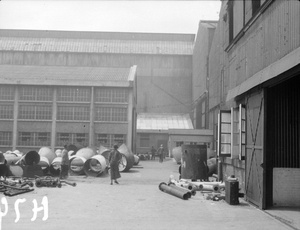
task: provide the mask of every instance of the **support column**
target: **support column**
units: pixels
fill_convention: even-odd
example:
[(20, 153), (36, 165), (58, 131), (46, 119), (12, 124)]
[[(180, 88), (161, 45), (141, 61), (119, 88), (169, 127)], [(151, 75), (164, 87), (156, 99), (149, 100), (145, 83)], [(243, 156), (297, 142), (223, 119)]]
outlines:
[(13, 129), (12, 146), (12, 150), (15, 150), (17, 147), (18, 128), (18, 120), (19, 104), (19, 86), (16, 86), (15, 90), (14, 101), (14, 110), (13, 125)]
[(89, 132), (89, 146), (94, 146), (94, 141), (95, 143), (94, 138), (95, 140), (94, 135), (95, 135), (94, 132), (94, 117), (95, 111), (94, 94), (94, 87), (91, 87), (91, 96), (90, 111), (90, 115)]
[(127, 147), (132, 151), (133, 151), (132, 148), (133, 129), (133, 106), (134, 100), (133, 91), (131, 88), (128, 93), (128, 99), (127, 116), (128, 125), (127, 132)]
[(52, 120), (51, 137), (51, 148), (54, 153), (55, 151), (56, 134), (56, 128), (57, 112), (57, 88), (54, 88), (53, 91), (53, 95), (52, 112)]

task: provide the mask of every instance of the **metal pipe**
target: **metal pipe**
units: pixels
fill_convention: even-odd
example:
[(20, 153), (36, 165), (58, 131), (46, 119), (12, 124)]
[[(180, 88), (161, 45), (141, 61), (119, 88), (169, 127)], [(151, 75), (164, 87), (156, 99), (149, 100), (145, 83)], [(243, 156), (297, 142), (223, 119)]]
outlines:
[(62, 157), (56, 157), (52, 162), (49, 168), (50, 174), (53, 176), (58, 176), (60, 175), (61, 165)]
[(39, 167), (40, 165), (45, 176), (48, 172), (49, 170), (50, 165), (49, 162), (49, 161), (47, 157), (41, 156), (40, 158), (40, 162), (38, 163)]
[(199, 186), (200, 190), (202, 191), (206, 191), (219, 192), (219, 187), (220, 186), (216, 185), (203, 184)]
[(79, 150), (78, 150), (75, 155), (71, 156), (69, 160), (70, 160), (70, 170), (74, 173), (78, 175), (83, 175), (85, 174), (84, 169), (84, 165), (86, 161), (95, 155), (95, 153), (94, 149), (90, 148), (83, 148)]
[(187, 200), (189, 197), (190, 196), (186, 193), (173, 188), (167, 185), (167, 184), (163, 182), (159, 184), (159, 188), (160, 190), (169, 194), (175, 196), (184, 200)]
[(119, 165), (119, 169), (122, 173), (123, 172), (129, 171), (130, 167), (131, 169), (134, 163), (134, 157), (133, 153), (129, 150), (125, 144), (122, 144), (118, 149), (119, 152), (123, 155), (122, 158), (122, 159)]
[(192, 191), (182, 187), (180, 187), (172, 183), (171, 183), (168, 185), (172, 188), (177, 189), (175, 190), (181, 191), (187, 194), (189, 199), (190, 197), (191, 199), (191, 196), (196, 194), (194, 190), (192, 193)]
[(26, 165), (32, 165), (35, 164), (33, 163), (38, 164), (40, 160), (40, 154), (39, 156), (38, 152), (34, 151), (30, 151), (27, 153), (26, 154), (23, 159)]
[(84, 171), (84, 164), (86, 161), (87, 160), (83, 157), (74, 155), (70, 157), (70, 170), (77, 175), (81, 175), (85, 174)]
[(48, 159), (49, 163), (49, 166), (52, 162), (57, 156), (50, 148), (46, 147), (41, 147), (38, 153), (41, 157), (46, 157)]
[(23, 168), (19, 165), (9, 165), (9, 169), (12, 175), (12, 176), (17, 177), (22, 177), (24, 172)]
[(96, 155), (91, 158), (87, 160), (86, 161), (84, 164), (84, 171), (87, 176), (91, 176), (96, 177), (101, 175), (105, 170), (107, 166), (106, 161), (104, 157), (105, 156), (100, 155)]

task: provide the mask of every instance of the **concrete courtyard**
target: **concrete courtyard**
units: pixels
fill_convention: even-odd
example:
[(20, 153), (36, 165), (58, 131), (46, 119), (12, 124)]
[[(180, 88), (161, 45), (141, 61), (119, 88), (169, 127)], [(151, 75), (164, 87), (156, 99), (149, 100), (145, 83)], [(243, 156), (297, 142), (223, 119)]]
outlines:
[(13, 229), (37, 229), (42, 230), (65, 229), (80, 230), (85, 229), (98, 230), (121, 229), (135, 230), (147, 229), (151, 230), (204, 229), (263, 229), (268, 230), (297, 229), (296, 225), (289, 226), (270, 215), (250, 205), (240, 197), (240, 205), (229, 205), (224, 200), (218, 201), (206, 200), (204, 195), (199, 191), (187, 201), (160, 191), (158, 185), (162, 182), (167, 182), (171, 174), (178, 180), (178, 165), (174, 163), (172, 159), (167, 159), (162, 163), (155, 161), (141, 161), (138, 166), (131, 168), (129, 172), (122, 172), (119, 185), (110, 185), (110, 179), (108, 175), (100, 177), (70, 176), (68, 181), (77, 182), (76, 188), (65, 184), (60, 188), (37, 188), (32, 192), (11, 197), (7, 197), (1, 194), (1, 209), (2, 217), (0, 230)]

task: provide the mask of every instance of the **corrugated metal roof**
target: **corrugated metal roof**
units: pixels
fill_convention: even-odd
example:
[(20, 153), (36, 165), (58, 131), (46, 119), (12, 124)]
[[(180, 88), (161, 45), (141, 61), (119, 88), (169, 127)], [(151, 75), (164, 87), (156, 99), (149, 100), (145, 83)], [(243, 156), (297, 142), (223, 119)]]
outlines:
[(165, 113), (167, 114), (147, 113), (141, 113), (137, 115), (137, 130), (159, 130), (180, 129), (193, 129), (193, 125), (190, 118), (189, 114), (171, 114)]
[(193, 42), (195, 39), (195, 34), (165, 33), (159, 33), (127, 32), (119, 32), (97, 31), (80, 31), (48, 30), (37, 30), (7, 29), (0, 29), (0, 37), (21, 37), (34, 38), (32, 37), (39, 38), (60, 38), (83, 39), (89, 39), (124, 40), (133, 40), (156, 41), (188, 41)]
[(24, 51), (47, 52), (71, 52), (94, 53), (110, 53), (129, 54), (127, 53), (136, 54), (157, 54), (180, 55), (192, 55), (193, 51), (193, 42), (189, 41), (154, 41), (132, 40), (114, 40), (92, 39), (76, 39), (54, 38), (39, 38), (17, 37), (0, 37), (0, 50), (5, 51)]
[(119, 82), (128, 83), (128, 79), (132, 79), (131, 78), (130, 74), (136, 74), (131, 72), (136, 68), (115, 68), (91, 67), (59, 66), (35, 66), (13, 65), (0, 65), (0, 83), (9, 84), (9, 83), (13, 84), (17, 82), (21, 84), (38, 84), (38, 83), (59, 85), (64, 83), (62, 82), (68, 82), (68, 85), (76, 84), (77, 85), (96, 85), (103, 84), (103, 82)]

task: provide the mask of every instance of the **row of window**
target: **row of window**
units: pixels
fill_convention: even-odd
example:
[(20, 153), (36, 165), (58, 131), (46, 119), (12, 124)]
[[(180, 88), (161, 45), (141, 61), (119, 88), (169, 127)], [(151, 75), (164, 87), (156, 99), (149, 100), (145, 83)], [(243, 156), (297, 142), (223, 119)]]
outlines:
[[(46, 101), (51, 102), (53, 99), (54, 87), (44, 87), (24, 86), (20, 86), (18, 91), (19, 95), (18, 99), (21, 101)], [(74, 87), (57, 87), (57, 101), (62, 102), (91, 102), (91, 88), (87, 88), (81, 87), (80, 88)], [(123, 88), (95, 88), (95, 102), (104, 103), (128, 103), (128, 90)], [(13, 101), (15, 97), (15, 86), (0, 86), (0, 100)]]
[(126, 135), (120, 134), (96, 134), (95, 141), (96, 139), (96, 145), (99, 146), (101, 145), (105, 147), (110, 148), (116, 143), (123, 144), (121, 143), (126, 143)]
[[(52, 120), (52, 105), (20, 105), (19, 110), (18, 119), (33, 120)], [(58, 106), (57, 111), (57, 120), (64, 121), (90, 121), (90, 106)], [(127, 122), (127, 107), (111, 107), (97, 106), (95, 109), (95, 121), (108, 122)], [(13, 105), (0, 105), (0, 119), (13, 119)]]
[[(51, 146), (51, 132), (19, 132), (18, 137), (17, 146)], [(89, 140), (89, 133), (57, 133), (56, 142), (56, 146), (63, 146), (67, 144), (73, 144), (81, 146), (88, 146)], [(97, 146), (102, 145), (106, 147), (111, 147), (115, 143), (120, 143), (118, 144), (126, 143), (126, 135), (120, 134), (95, 134), (95, 141)], [(0, 132), (0, 146), (12, 146), (12, 132)]]
[(233, 41), (239, 34), (243, 29), (244, 28), (255, 19), (257, 14), (269, 4), (275, 0), (229, 0), (228, 3), (227, 12), (228, 13), (223, 16), (223, 21), (228, 22), (229, 39), (229, 43), (233, 42)]

